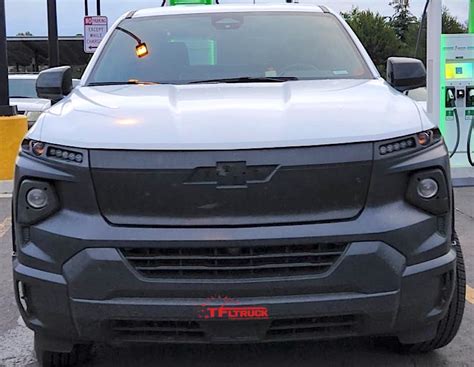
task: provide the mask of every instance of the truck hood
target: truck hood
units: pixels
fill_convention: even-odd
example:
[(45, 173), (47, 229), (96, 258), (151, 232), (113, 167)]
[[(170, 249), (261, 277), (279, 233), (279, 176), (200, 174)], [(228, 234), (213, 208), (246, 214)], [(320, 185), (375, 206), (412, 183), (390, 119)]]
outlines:
[(248, 149), (323, 145), (380, 140), (411, 134), (432, 127), (424, 114), (413, 101), (389, 87), (382, 79), (376, 80), (345, 80), (299, 81), (279, 83), (224, 84), (164, 85), (132, 85), (85, 87), (76, 88), (70, 96), (44, 113), (30, 134), (31, 139), (68, 146), (109, 149), (206, 150)]

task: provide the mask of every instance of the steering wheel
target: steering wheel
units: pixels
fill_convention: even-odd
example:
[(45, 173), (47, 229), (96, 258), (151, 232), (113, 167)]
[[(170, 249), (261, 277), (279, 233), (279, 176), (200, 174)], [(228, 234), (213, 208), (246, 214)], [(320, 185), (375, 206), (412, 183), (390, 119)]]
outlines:
[(321, 71), (315, 66), (311, 64), (299, 63), (294, 63), (296, 64), (292, 64), (282, 69), (278, 75), (279, 76), (285, 76), (286, 73), (293, 70), (313, 70), (319, 72)]

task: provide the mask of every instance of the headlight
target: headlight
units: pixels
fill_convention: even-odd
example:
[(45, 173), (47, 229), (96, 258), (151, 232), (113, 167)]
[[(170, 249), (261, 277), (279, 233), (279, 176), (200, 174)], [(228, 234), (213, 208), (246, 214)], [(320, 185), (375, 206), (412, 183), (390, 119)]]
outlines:
[(394, 155), (397, 153), (400, 153), (410, 151), (414, 151), (428, 147), (442, 140), (442, 136), (439, 129), (433, 129), (402, 138), (395, 139), (388, 141), (381, 142), (378, 146), (378, 151), (381, 156)]
[(45, 151), (45, 147), (44, 143), (40, 142), (33, 142), (31, 145), (31, 151), (37, 156), (42, 156)]
[(40, 158), (65, 163), (80, 165), (86, 164), (87, 151), (82, 149), (78, 149), (74, 148), (72, 149), (32, 140), (26, 138), (22, 143), (21, 148), (24, 153)]
[(419, 181), (417, 188), (418, 195), (424, 199), (430, 199), (434, 197), (438, 194), (439, 189), (439, 185), (438, 184), (434, 179), (430, 178), (426, 178)]

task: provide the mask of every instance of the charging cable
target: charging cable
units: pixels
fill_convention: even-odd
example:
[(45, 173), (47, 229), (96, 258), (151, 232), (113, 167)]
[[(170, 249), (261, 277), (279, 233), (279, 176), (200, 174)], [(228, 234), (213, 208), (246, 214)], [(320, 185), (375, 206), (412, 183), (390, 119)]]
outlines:
[(474, 130), (474, 118), (473, 120), (472, 118), (470, 127), (467, 138), (467, 154), (470, 165), (474, 167), (474, 160), (472, 154), (471, 145), (471, 141), (473, 136)]
[(461, 129), (459, 117), (457, 110), (458, 109), (454, 109), (453, 111), (454, 113), (456, 124), (457, 133), (456, 136), (456, 142), (452, 152), (450, 155), (450, 158), (452, 158), (456, 153), (459, 147), (460, 143), (461, 133)]
[(446, 92), (446, 107), (454, 108), (453, 109), (453, 111), (456, 123), (456, 131), (457, 129), (456, 138), (456, 142), (451, 154), (450, 153), (450, 158), (452, 158), (456, 153), (459, 147), (460, 143), (461, 133), (461, 129), (459, 117), (457, 110), (455, 107), (455, 101), (456, 99), (455, 94), (452, 89), (448, 89)]
[[(474, 167), (474, 160), (472, 154), (473, 153), (471, 149), (471, 142), (473, 137), (474, 129), (474, 116), (472, 116), (471, 121), (471, 122), (467, 137), (467, 154), (470, 165)], [(469, 105), (471, 106), (474, 99), (474, 89), (471, 88), (467, 94), (466, 98), (467, 97), (471, 103)]]

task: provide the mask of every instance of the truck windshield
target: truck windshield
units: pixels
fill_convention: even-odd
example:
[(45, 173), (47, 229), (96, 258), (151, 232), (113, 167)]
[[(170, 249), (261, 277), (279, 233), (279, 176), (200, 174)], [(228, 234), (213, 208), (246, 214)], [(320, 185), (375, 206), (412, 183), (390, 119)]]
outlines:
[(103, 51), (88, 80), (88, 85), (100, 85), (140, 83), (164, 83), (168, 84), (213, 83), (275, 82), (293, 80), (348, 79), (370, 79), (372, 76), (365, 62), (349, 35), (336, 17), (330, 14), (303, 12), (281, 12), (206, 13), (200, 14), (168, 15), (124, 20), (114, 32)]

